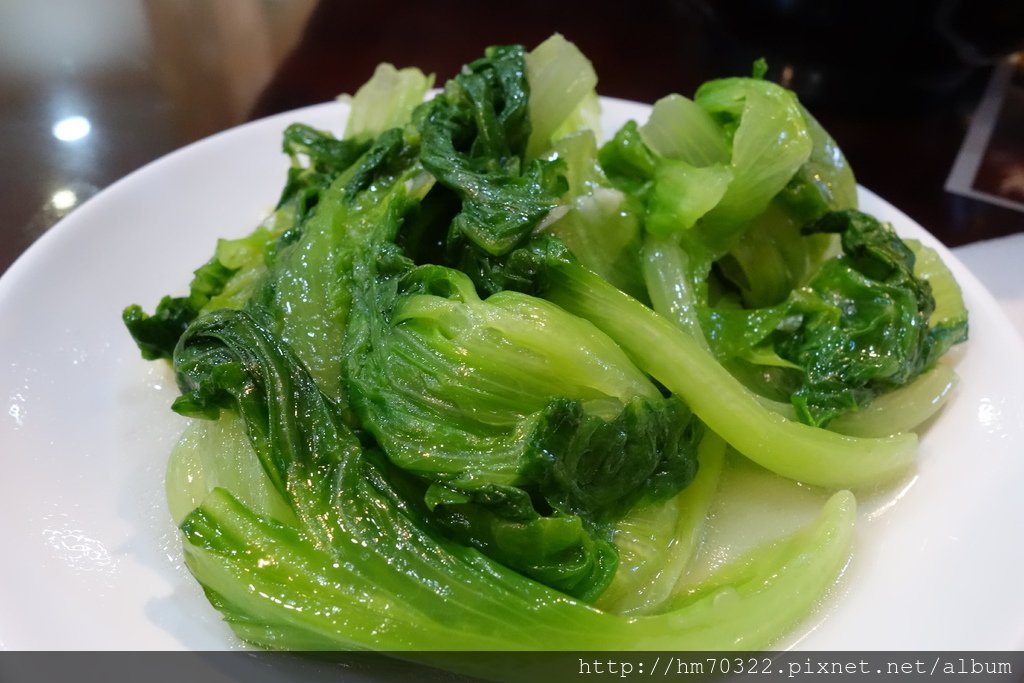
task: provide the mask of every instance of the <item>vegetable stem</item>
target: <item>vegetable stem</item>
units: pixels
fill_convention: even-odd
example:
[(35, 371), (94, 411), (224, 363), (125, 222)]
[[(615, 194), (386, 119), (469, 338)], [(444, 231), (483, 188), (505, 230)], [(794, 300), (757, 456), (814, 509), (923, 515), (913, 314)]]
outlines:
[(574, 263), (555, 267), (546, 297), (573, 313), (589, 320), (622, 346), (638, 366), (691, 406), (697, 416), (742, 454), (773, 472), (808, 484), (836, 488), (862, 488), (886, 483), (906, 471), (915, 458), (917, 438), (913, 433), (874, 438), (851, 437), (790, 420), (764, 407), (750, 391), (728, 373), (693, 337), (662, 316)]

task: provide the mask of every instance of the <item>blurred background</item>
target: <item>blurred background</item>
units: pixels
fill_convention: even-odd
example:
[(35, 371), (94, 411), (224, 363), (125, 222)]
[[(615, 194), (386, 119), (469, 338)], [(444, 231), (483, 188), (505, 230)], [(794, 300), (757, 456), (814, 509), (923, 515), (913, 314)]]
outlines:
[[(1024, 148), (1024, 82), (1015, 52), (1024, 48), (1024, 3), (1020, 0), (860, 0), (630, 0), (626, 2), (522, 0), (494, 4), (462, 0), (367, 2), (289, 0), (0, 0), (0, 272), (56, 221), (115, 180), (178, 147), (252, 119), (322, 101), (359, 88), (379, 61), (418, 66), (444, 81), (491, 44), (520, 42), (531, 48), (556, 30), (574, 42), (595, 62), (601, 94), (649, 102), (673, 91), (690, 96), (699, 83), (712, 77), (749, 74), (753, 60), (763, 56), (769, 63), (768, 77), (794, 89), (839, 142), (862, 183), (899, 207), (950, 246), (1024, 231)], [(960, 176), (961, 188), (948, 189), (951, 171), (966, 151), (977, 157)], [(970, 190), (975, 176), (987, 173), (991, 190)], [(987, 163), (985, 150), (996, 142), (1003, 146)], [(989, 132), (976, 132), (983, 111)]]

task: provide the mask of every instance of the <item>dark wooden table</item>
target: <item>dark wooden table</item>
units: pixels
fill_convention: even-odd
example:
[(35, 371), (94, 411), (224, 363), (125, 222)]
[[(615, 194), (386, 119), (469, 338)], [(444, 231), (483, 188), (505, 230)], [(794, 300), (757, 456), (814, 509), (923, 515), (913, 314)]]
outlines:
[[(602, 2), (522, 0), (497, 4), (459, 0), (372, 2), (287, 0), (61, 0), (4, 3), (0, 20), (0, 273), (56, 221), (118, 178), (183, 145), (242, 122), (354, 91), (381, 61), (418, 66), (444, 80), (490, 44), (518, 42), (531, 47), (557, 30), (578, 44), (596, 65), (600, 94), (651, 102), (670, 91), (690, 95), (705, 78), (747, 73), (755, 55), (769, 59), (769, 77), (795, 88), (843, 148), (861, 182), (905, 211), (950, 246), (1024, 230), (1024, 213), (948, 192), (943, 188), (998, 57), (1022, 46), (1022, 2), (971, 2), (971, 15), (948, 17), (949, 3), (909, 3), (915, 10), (898, 17), (884, 14), (902, 3), (845, 3), (862, 8), (851, 15), (823, 14), (821, 3), (716, 1), (714, 12), (697, 0)], [(941, 32), (931, 6), (947, 8)], [(948, 41), (951, 26), (964, 34)]]

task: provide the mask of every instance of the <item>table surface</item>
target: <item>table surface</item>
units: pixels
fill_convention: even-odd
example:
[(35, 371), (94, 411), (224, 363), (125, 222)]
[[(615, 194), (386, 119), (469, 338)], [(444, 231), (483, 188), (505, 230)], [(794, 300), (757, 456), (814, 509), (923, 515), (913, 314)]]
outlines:
[[(951, 247), (1024, 231), (1024, 211), (945, 190), (947, 180), (1002, 57), (1023, 46), (1019, 9), (994, 22), (1008, 30), (968, 44), (969, 35), (954, 42), (961, 58), (949, 58), (947, 46), (923, 34), (935, 17), (848, 16), (837, 18), (780, 16), (794, 3), (762, 3), (777, 9), (756, 14), (738, 0), (718, 0), (714, 11), (698, 0), (633, 0), (628, 3), (524, 0), (498, 5), (460, 0), (379, 3), (300, 0), (51, 0), (45, 3), (8, 2), (0, 11), (0, 273), (60, 218), (120, 177), (185, 144), (246, 121), (353, 92), (381, 61), (422, 67), (442, 82), (491, 44), (522, 43), (531, 48), (556, 30), (577, 43), (596, 65), (599, 94), (650, 102), (672, 91), (690, 95), (704, 79), (747, 74), (754, 56), (768, 59), (769, 77), (793, 88), (841, 145), (860, 182), (896, 205)], [(1024, 184), (1024, 158), (1010, 164)], [(906, 36), (923, 35), (915, 44)]]

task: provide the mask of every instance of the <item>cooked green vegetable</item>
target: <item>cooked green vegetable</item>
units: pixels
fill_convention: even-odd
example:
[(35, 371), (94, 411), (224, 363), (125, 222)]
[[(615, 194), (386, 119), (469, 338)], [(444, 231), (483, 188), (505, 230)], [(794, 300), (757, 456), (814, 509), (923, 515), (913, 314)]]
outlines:
[(570, 312), (590, 320), (624, 348), (637, 365), (690, 405), (695, 414), (739, 452), (770, 470), (805, 483), (830, 487), (863, 487), (891, 481), (913, 461), (917, 439), (913, 432), (881, 438), (853, 438), (788, 419), (766, 408), (751, 391), (727, 371), (685, 331), (575, 263), (564, 250), (544, 249), (550, 268), (545, 296)]
[(193, 324), (179, 347), (183, 397), (177, 408), (197, 412), (234, 408), (241, 414), (257, 457), (279, 495), (295, 513), (297, 524), (255, 513), (251, 503), (218, 486), (182, 522), (187, 562), (234, 630), (253, 643), (277, 649), (381, 648), (386, 650), (688, 648), (762, 647), (811, 607), (847, 559), (854, 514), (852, 494), (836, 493), (812, 527), (720, 569), (704, 582), (681, 595), (671, 610), (638, 619), (598, 610), (528, 578), (466, 544), (447, 538), (432, 520), (416, 477), (389, 463), (375, 449), (363, 448), (286, 348), (242, 311), (219, 311)]
[(615, 553), (608, 541), (609, 525), (640, 500), (660, 500), (673, 496), (693, 478), (700, 426), (677, 398), (665, 398), (613, 342), (592, 325), (543, 300), (513, 291), (500, 292), (482, 301), (464, 273), (439, 266), (421, 266), (403, 275), (399, 282), (380, 277), (369, 286), (357, 288), (346, 348), (349, 399), (359, 422), (396, 465), (424, 479), (435, 521), (452, 535), (532, 577), (577, 596), (597, 597), (615, 572)]
[[(747, 649), (773, 645), (812, 610), (846, 564), (853, 542), (855, 503), (849, 488), (884, 486), (904, 474), (914, 461), (917, 427), (947, 399), (955, 376), (941, 356), (966, 336), (967, 314), (954, 279), (933, 250), (904, 242), (888, 227), (857, 210), (854, 178), (837, 145), (789, 91), (756, 76), (708, 82), (691, 99), (674, 94), (656, 103), (647, 123), (630, 122), (599, 145), (594, 69), (574, 45), (556, 35), (530, 52), (519, 46), (491, 47), (424, 102), (433, 77), (384, 65), (354, 97), (344, 137), (294, 123), (283, 136), (292, 163), (275, 213), (249, 237), (219, 243), (213, 259), (196, 271), (189, 296), (164, 298), (151, 316), (130, 305), (124, 321), (146, 358), (171, 358), (181, 392), (173, 410), (193, 419), (171, 457), (166, 488), (189, 568), (238, 636), (273, 649)], [(690, 571), (730, 464), (729, 448), (781, 476), (829, 489), (819, 516), (700, 576)]]

